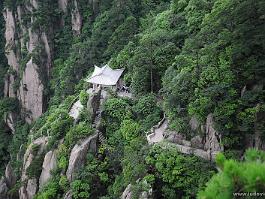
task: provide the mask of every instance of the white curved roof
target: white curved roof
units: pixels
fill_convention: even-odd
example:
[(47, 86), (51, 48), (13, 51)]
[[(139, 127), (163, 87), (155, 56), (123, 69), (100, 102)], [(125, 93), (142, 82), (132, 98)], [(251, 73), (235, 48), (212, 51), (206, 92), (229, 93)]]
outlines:
[(116, 85), (116, 84), (120, 78), (124, 70), (125, 69), (112, 69), (107, 65), (103, 66), (105, 67), (100, 68), (96, 66), (95, 65), (94, 71), (92, 74), (86, 81), (90, 83), (104, 85), (109, 86)]

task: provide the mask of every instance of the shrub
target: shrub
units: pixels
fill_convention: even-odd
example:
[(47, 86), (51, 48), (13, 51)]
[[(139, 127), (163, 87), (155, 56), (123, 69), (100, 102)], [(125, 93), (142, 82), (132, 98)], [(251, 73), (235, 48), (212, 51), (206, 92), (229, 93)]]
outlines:
[(133, 109), (139, 118), (143, 119), (144, 118), (151, 114), (158, 108), (156, 104), (156, 99), (154, 95), (153, 94), (149, 94), (151, 95), (148, 95), (140, 97), (136, 104), (133, 108)]
[(44, 154), (40, 154), (42, 155), (39, 155), (33, 159), (33, 160), (29, 166), (26, 171), (27, 175), (31, 178), (38, 178), (40, 175), (42, 170), (42, 166), (44, 158)]
[(65, 192), (67, 192), (69, 189), (69, 183), (66, 176), (62, 175), (60, 178), (59, 183), (60, 188)]
[(79, 99), (82, 105), (86, 106), (87, 102), (89, 98), (89, 95), (86, 91), (82, 90), (79, 95)]
[(121, 125), (121, 126), (120, 130), (125, 140), (130, 141), (135, 138), (139, 136), (140, 131), (140, 127), (139, 123), (135, 122), (132, 120), (124, 120)]
[(198, 158), (194, 156), (184, 155), (180, 154), (175, 148), (168, 147), (165, 149), (159, 146), (154, 146), (151, 150), (149, 154), (146, 158), (146, 162), (155, 170), (154, 173), (157, 181), (163, 181), (163, 185), (167, 185), (159, 192), (163, 192), (169, 198), (175, 194), (176, 198), (184, 198), (195, 197), (198, 191), (201, 189), (214, 173), (215, 170), (214, 167), (207, 162)]
[(65, 142), (67, 146), (71, 146), (77, 142), (79, 140), (85, 138), (90, 135), (91, 135), (93, 131), (91, 126), (88, 124), (84, 122), (82, 122), (77, 125), (73, 126), (67, 133), (65, 137)]
[(71, 186), (73, 193), (73, 198), (76, 199), (85, 199), (89, 198), (90, 194), (90, 188), (89, 184), (80, 180), (76, 180), (72, 182)]
[(51, 180), (53, 181), (48, 182), (43, 188), (38, 195), (35, 196), (34, 199), (52, 199), (56, 198), (57, 194), (58, 196), (59, 191), (60, 191), (58, 182), (55, 180)]

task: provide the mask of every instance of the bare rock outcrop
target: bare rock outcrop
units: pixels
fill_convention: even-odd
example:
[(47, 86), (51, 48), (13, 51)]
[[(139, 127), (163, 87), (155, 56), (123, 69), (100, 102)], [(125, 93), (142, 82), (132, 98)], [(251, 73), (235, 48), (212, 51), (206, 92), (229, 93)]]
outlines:
[(16, 184), (16, 177), (10, 162), (9, 162), (6, 167), (5, 171), (5, 175), (6, 181), (7, 186), (11, 188), (12, 187)]
[(74, 9), (73, 7), (71, 15), (72, 17), (72, 28), (73, 32), (75, 35), (79, 35), (81, 34), (82, 24), (82, 17), (80, 13), (80, 11), (78, 5), (78, 0), (74, 0), (73, 5), (74, 3)]
[(217, 153), (223, 151), (223, 148), (220, 143), (221, 143), (221, 134), (215, 129), (214, 125), (214, 121), (213, 114), (209, 114), (207, 117), (206, 123), (205, 140), (204, 149), (207, 151), (209, 151)]
[(5, 176), (3, 176), (0, 180), (0, 198), (6, 199), (10, 199), (17, 198), (17, 193), (9, 193), (8, 191), (13, 188), (16, 183), (16, 177), (14, 173), (10, 161), (6, 167), (5, 172)]
[(42, 188), (48, 181), (52, 176), (51, 173), (52, 169), (53, 170), (57, 167), (57, 163), (56, 158), (57, 158), (56, 151), (50, 151), (45, 155), (44, 160), (42, 166), (42, 170), (41, 175), (39, 181), (39, 188)]
[[(15, 38), (16, 28), (15, 17), (12, 11), (7, 8), (3, 11), (3, 13), (5, 21), (5, 40), (6, 38), (5, 52), (8, 62), (8, 64), (12, 69), (13, 70), (17, 72), (19, 67), (19, 62), (17, 53), (15, 50), (16, 46), (16, 42)], [(16, 94), (13, 88), (13, 85), (15, 81), (15, 74), (13, 73), (9, 73), (5, 78), (5, 88), (4, 90), (5, 96), (10, 97), (16, 97)]]
[(72, 199), (72, 191), (71, 190), (69, 191), (65, 194), (64, 199)]
[(189, 123), (190, 127), (193, 131), (195, 131), (199, 128), (200, 124), (196, 117), (194, 116), (190, 119)]
[(132, 186), (130, 183), (126, 188), (122, 194), (121, 199), (131, 199), (132, 197), (132, 192), (131, 188), (132, 190)]
[[(39, 7), (38, 0), (31, 0), (19, 5), (13, 10), (6, 8), (3, 13), (5, 21), (5, 37), (6, 41), (5, 52), (10, 68), (8, 73), (5, 78), (5, 82), (4, 93), (6, 97), (15, 97), (19, 99), (22, 108), (21, 113), (28, 123), (30, 123), (39, 117), (43, 113), (46, 106), (46, 98), (44, 90), (47, 85), (44, 80), (49, 79), (50, 70), (52, 63), (52, 54), (53, 50), (51, 47), (49, 40), (49, 30), (44, 30), (39, 27), (31, 27), (37, 20), (35, 14)], [(29, 19), (28, 23), (25, 23), (25, 15)], [(34, 61), (37, 56), (38, 61)], [(28, 63), (23, 65), (22, 63)]]
[(14, 135), (15, 131), (15, 123), (17, 115), (13, 113), (9, 113), (5, 116), (4, 120), (6, 124), (12, 132)]
[(203, 147), (203, 139), (201, 138), (202, 137), (198, 135), (196, 136), (191, 139), (191, 146), (195, 148), (198, 148), (203, 149), (204, 145)]
[(256, 114), (255, 118), (256, 118), (254, 127), (255, 133), (254, 131), (255, 148), (256, 148), (260, 150), (265, 150), (265, 143), (263, 138), (262, 140), (262, 136), (264, 132), (265, 122), (265, 111), (260, 109), (261, 105), (262, 104), (257, 104), (257, 109), (259, 110)]
[[(126, 188), (122, 194), (121, 199), (132, 199), (133, 195), (132, 194), (132, 186), (130, 183)], [(152, 189), (151, 187), (149, 191), (144, 191), (140, 193), (139, 198), (140, 199), (151, 199), (152, 197)], [(142, 182), (145, 183), (147, 182)]]
[(26, 68), (23, 75), (21, 82), (20, 91), (20, 101), (22, 102), (22, 106), (24, 110), (25, 118), (29, 123), (41, 116), (43, 112), (43, 95), (44, 87), (39, 77), (38, 68), (38, 67), (35, 63), (34, 64), (32, 59), (30, 59), (30, 61), (26, 64)]
[(89, 99), (87, 103), (87, 108), (92, 117), (92, 120), (94, 120), (100, 105), (101, 94), (101, 90), (97, 90), (99, 91), (96, 91), (91, 94), (90, 93)]
[(5, 178), (3, 176), (0, 181), (0, 198), (7, 199), (8, 198), (7, 191), (8, 193), (8, 189)]
[(7, 8), (8, 9), (5, 9), (3, 13), (5, 21), (5, 34), (6, 44), (5, 46), (8, 63), (14, 70), (18, 71), (19, 65), (18, 58), (17, 60), (17, 55), (15, 51), (16, 41), (15, 36), (16, 32), (16, 28), (15, 17), (12, 11)]
[(23, 194), (19, 196), (22, 196), (21, 199), (31, 199), (35, 196), (33, 195), (36, 195), (38, 189), (37, 180), (38, 179), (32, 178), (34, 179), (29, 179), (27, 183), (26, 192), (25, 190), (25, 193), (23, 189)]
[(66, 174), (68, 180), (71, 181), (74, 179), (74, 175), (80, 168), (84, 166), (86, 158), (86, 156), (89, 151), (93, 153), (96, 153), (97, 148), (98, 134), (98, 133), (93, 134), (95, 135), (90, 136), (84, 140), (79, 144), (76, 144), (72, 150), (70, 156), (69, 161), (69, 165)]
[(178, 144), (182, 144), (182, 141), (185, 140), (185, 136), (179, 133), (174, 132), (170, 131), (168, 131), (167, 134), (168, 134), (166, 138), (169, 142), (175, 143)]
[(35, 158), (37, 158), (41, 156), (44, 152), (48, 143), (48, 138), (46, 137), (40, 137), (32, 142), (27, 149), (24, 155), (24, 158), (22, 171), (21, 180), (23, 183), (22, 187), (19, 190), (19, 198), (22, 199), (32, 199), (33, 197), (36, 193), (38, 189), (38, 180), (35, 178), (38, 176), (31, 177), (31, 179), (28, 175), (28, 169), (32, 164)]
[(67, 11), (68, 0), (58, 0), (59, 9), (61, 9), (65, 14)]

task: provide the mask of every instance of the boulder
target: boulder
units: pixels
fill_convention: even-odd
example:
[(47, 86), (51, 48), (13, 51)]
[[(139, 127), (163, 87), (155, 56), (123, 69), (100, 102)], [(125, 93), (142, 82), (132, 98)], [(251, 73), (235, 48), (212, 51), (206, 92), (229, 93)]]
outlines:
[(93, 152), (91, 153), (96, 153), (97, 149), (98, 133), (95, 134), (89, 137), (82, 141), (81, 142), (80, 144), (76, 144), (72, 150), (70, 155), (68, 168), (66, 174), (67, 178), (70, 182), (73, 181), (75, 172), (77, 172), (80, 168), (84, 166), (86, 160), (86, 156), (89, 151)]
[(182, 140), (182, 145), (189, 147), (191, 147), (191, 142), (186, 140)]
[(41, 175), (39, 181), (39, 188), (42, 188), (48, 181), (51, 177), (51, 171), (55, 169), (57, 165), (56, 156), (56, 151), (50, 151), (45, 155), (42, 167), (42, 170)]

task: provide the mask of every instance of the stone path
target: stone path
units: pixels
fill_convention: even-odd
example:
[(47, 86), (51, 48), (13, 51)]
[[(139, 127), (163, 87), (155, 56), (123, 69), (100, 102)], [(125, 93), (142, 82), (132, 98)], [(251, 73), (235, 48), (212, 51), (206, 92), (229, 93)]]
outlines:
[(166, 130), (168, 127), (168, 120), (166, 119), (161, 123), (163, 124), (160, 124), (158, 128), (156, 127), (154, 127), (153, 131), (154, 132), (148, 135), (147, 136), (148, 143), (152, 144), (153, 143), (158, 143), (164, 140), (164, 134)]
[(181, 153), (186, 154), (192, 154), (196, 156), (204, 159), (210, 161), (214, 161), (215, 157), (218, 152), (219, 151), (211, 151), (198, 148), (195, 148), (191, 146), (190, 141), (182, 140), (182, 144), (173, 143), (166, 139), (165, 138), (164, 136), (166, 131), (168, 127), (168, 120), (165, 118), (159, 122), (156, 126), (152, 127), (151, 132), (153, 133), (146, 135), (149, 144), (159, 144), (163, 149), (173, 148), (177, 150)]

